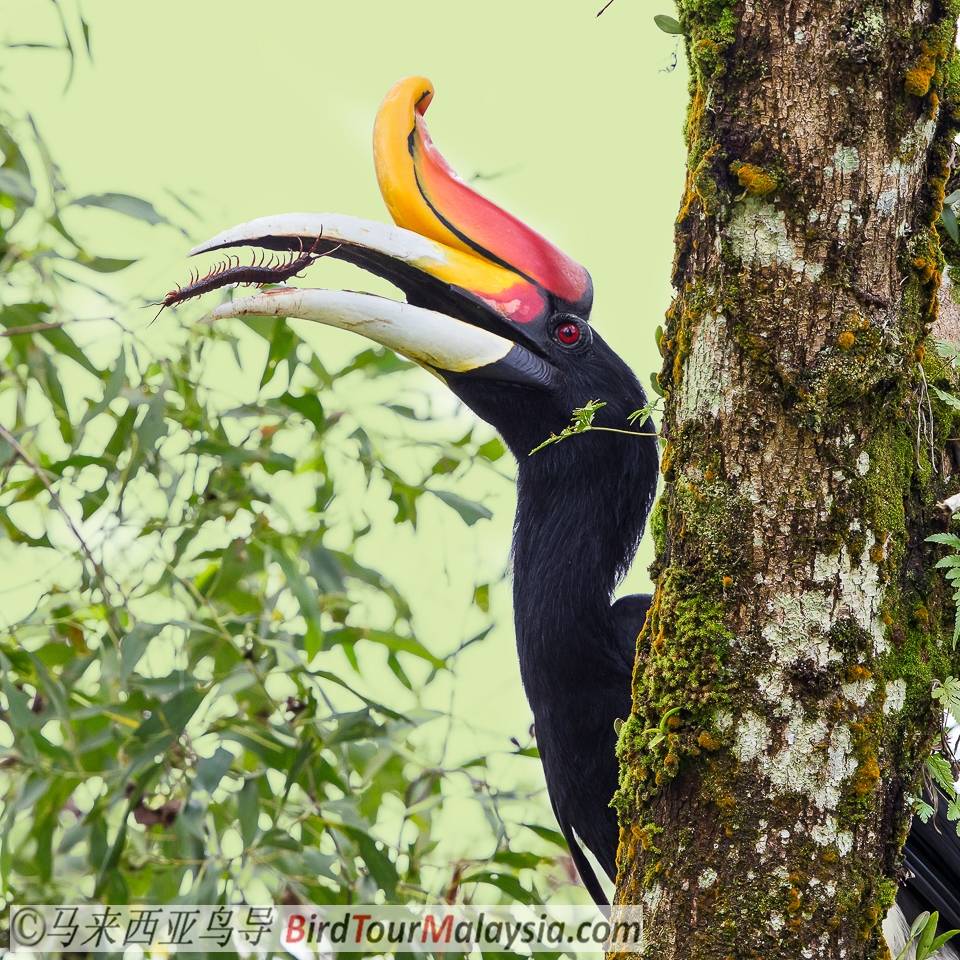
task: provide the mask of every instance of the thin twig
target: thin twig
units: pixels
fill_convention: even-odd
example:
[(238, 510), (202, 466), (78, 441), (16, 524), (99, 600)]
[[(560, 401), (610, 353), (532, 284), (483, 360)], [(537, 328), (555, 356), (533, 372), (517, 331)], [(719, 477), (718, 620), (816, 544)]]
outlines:
[(52, 321), (50, 322), (44, 322), (5, 329), (0, 332), (0, 336), (5, 337), (11, 337), (35, 333), (60, 328), (64, 325), (64, 321)]
[(648, 432), (625, 430), (624, 429), (590, 425), (589, 430), (595, 430), (618, 433), (633, 436), (646, 436), (657, 437), (661, 435), (656, 432)]
[(928, 435), (929, 439), (931, 464), (934, 474), (938, 474), (935, 457), (934, 425), (935, 424), (929, 390), (922, 365), (918, 365), (919, 367), (924, 386), (924, 390), (927, 403), (927, 408), (929, 420), (929, 431)]
[(99, 317), (89, 317), (73, 318), (67, 321), (49, 321), (9, 328), (0, 331), (0, 337), (12, 337), (47, 331), (86, 322), (106, 321), (115, 323), (124, 332), (129, 332), (124, 326), (117, 321), (115, 317), (103, 316)]
[(21, 460), (31, 469), (47, 490), (54, 504), (65, 520), (69, 528), (77, 540), (83, 553), (92, 567), (100, 586), (107, 615), (107, 625), (118, 647), (121, 636), (124, 632), (110, 603), (110, 592), (107, 584), (108, 574), (101, 564), (96, 560), (40, 465), (33, 460), (13, 434), (0, 423), (0, 436), (11, 445)]
[[(922, 365), (917, 364), (921, 378), (922, 386), (918, 402), (917, 418), (918, 416), (916, 451), (918, 469), (922, 466), (920, 459), (921, 437), (928, 442), (932, 470), (936, 475), (937, 471), (935, 456), (934, 435), (934, 421), (928, 386)], [(923, 412), (924, 400), (926, 400), (927, 410), (927, 416)], [(927, 417), (929, 415), (929, 428)]]

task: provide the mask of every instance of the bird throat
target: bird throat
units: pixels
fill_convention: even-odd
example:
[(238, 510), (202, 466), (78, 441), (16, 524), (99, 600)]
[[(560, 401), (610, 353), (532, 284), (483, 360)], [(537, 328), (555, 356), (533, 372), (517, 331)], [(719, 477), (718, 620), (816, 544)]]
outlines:
[(657, 455), (655, 439), (625, 437), (597, 431), (555, 444), (519, 462), (518, 502), (513, 545), (514, 610), (521, 671), (529, 697), (534, 673), (557, 684), (577, 683), (585, 670), (602, 669), (607, 657), (617, 655), (611, 606), (612, 593), (633, 560), (656, 489)]

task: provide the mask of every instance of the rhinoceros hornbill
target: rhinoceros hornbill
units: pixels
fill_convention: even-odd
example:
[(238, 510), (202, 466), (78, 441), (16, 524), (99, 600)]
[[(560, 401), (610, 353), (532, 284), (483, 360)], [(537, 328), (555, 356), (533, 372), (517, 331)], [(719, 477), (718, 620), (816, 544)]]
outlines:
[[(606, 403), (595, 415), (594, 425), (621, 428), (647, 401), (637, 377), (589, 325), (593, 286), (587, 271), (517, 219), (477, 194), (450, 169), (429, 138), (423, 115), (434, 94), (430, 81), (412, 76), (392, 87), (378, 112), (373, 138), (379, 186), (396, 227), (335, 214), (291, 214), (259, 219), (230, 229), (195, 249), (193, 253), (248, 246), (291, 254), (279, 267), (227, 268), (167, 297), (173, 303), (235, 280), (284, 279), (317, 256), (331, 254), (388, 280), (405, 293), (406, 304), (364, 293), (318, 289), (277, 288), (215, 307), (211, 317), (273, 316), (301, 318), (355, 331), (409, 358), (440, 378), (467, 406), (497, 429), (518, 460), (518, 501), (513, 546), (514, 611), (521, 676), (532, 712), (550, 800), (582, 880), (598, 904), (607, 900), (582, 846), (591, 850), (610, 879), (615, 878), (619, 829), (610, 801), (618, 785), (615, 721), (629, 716), (636, 641), (651, 601), (646, 594), (611, 601), (615, 587), (632, 562), (657, 487), (658, 443), (651, 434), (591, 432), (528, 456), (534, 447), (569, 423), (572, 411), (598, 399)], [(910, 920), (923, 909), (939, 909), (944, 922), (960, 927), (960, 844), (954, 831), (915, 822), (906, 848), (911, 877), (900, 889), (904, 915)]]

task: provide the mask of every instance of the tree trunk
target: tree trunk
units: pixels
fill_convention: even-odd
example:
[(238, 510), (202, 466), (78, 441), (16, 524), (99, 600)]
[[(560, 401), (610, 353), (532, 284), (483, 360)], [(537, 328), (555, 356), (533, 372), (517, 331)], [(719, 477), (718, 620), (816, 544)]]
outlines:
[(930, 682), (951, 672), (953, 607), (932, 567), (943, 549), (923, 542), (938, 527), (934, 505), (943, 492), (957, 489), (943, 450), (952, 414), (926, 391), (950, 372), (926, 342), (935, 316), (943, 260), (936, 228), (960, 116), (954, 48), (957, 2), (800, 0), (792, 3), (679, 0), (691, 75), (687, 185), (676, 227), (675, 298), (662, 336), (666, 489), (651, 523), (657, 542), (656, 599), (638, 644), (634, 712), (622, 733), (620, 901), (645, 904), (646, 957), (682, 960), (721, 958), (881, 957), (887, 954), (879, 923), (894, 900), (899, 859), (922, 764), (940, 727)]

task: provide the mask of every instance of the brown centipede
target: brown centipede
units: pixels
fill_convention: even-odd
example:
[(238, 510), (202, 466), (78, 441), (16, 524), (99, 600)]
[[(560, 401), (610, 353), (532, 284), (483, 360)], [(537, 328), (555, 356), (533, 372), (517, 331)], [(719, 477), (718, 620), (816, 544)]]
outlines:
[(299, 254), (290, 253), (288, 257), (278, 259), (273, 254), (265, 261), (265, 253), (261, 251), (259, 260), (255, 259), (250, 265), (242, 265), (236, 255), (228, 254), (226, 260), (219, 262), (202, 278), (196, 271), (192, 272), (190, 282), (185, 286), (177, 286), (158, 302), (160, 307), (156, 317), (166, 308), (231, 284), (253, 285), (259, 287), (273, 283), (281, 283), (298, 274), (320, 258), (332, 252), (339, 247), (318, 254), (316, 250), (321, 238), (317, 237), (312, 248), (308, 251), (301, 250)]

